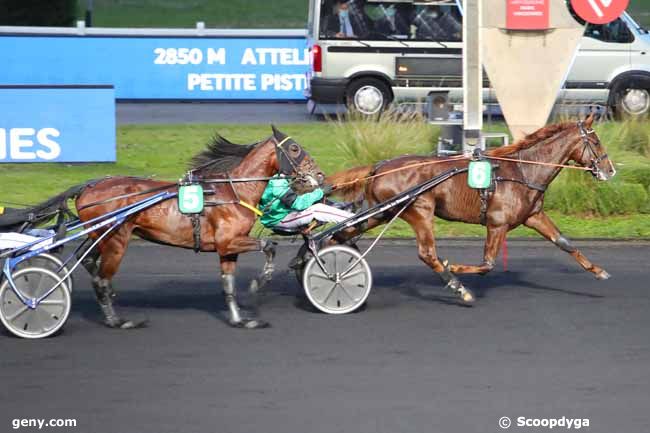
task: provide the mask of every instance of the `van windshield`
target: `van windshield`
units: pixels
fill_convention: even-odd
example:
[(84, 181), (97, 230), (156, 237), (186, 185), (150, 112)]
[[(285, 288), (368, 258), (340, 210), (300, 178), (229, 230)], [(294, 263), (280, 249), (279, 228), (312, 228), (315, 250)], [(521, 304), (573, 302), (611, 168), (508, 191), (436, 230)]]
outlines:
[(462, 17), (456, 5), (418, 5), (390, 2), (369, 2), (365, 0), (321, 0), (320, 39), (400, 40), (454, 42), (460, 42), (462, 37)]

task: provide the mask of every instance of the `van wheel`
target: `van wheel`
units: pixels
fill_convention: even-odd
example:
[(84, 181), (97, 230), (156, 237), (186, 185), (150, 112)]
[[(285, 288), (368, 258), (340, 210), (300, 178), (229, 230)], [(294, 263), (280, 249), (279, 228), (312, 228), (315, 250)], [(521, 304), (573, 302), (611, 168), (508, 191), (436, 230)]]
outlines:
[(622, 119), (642, 119), (647, 117), (650, 113), (650, 89), (634, 88), (623, 86), (616, 90), (613, 107), (617, 118)]
[(352, 82), (349, 86), (346, 93), (348, 109), (366, 115), (372, 115), (377, 114), (386, 109), (391, 101), (391, 92), (389, 86), (379, 79), (373, 78), (361, 78)]

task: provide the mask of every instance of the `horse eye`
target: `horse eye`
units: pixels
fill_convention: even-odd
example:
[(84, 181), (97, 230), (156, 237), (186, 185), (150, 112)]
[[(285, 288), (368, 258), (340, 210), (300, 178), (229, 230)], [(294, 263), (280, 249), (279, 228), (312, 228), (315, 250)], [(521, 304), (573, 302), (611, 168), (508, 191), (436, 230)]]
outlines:
[(297, 152), (296, 153), (300, 151), (300, 147), (296, 144), (294, 143), (290, 145), (290, 151), (295, 152)]

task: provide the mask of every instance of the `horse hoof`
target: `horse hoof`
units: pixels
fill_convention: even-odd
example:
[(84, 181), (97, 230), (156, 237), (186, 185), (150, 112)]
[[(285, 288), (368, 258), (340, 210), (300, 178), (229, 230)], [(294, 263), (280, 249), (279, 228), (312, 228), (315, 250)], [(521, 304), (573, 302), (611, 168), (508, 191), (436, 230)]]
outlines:
[(611, 276), (607, 271), (603, 270), (597, 274), (596, 275), (596, 279), (601, 280), (606, 280), (611, 278)]
[(463, 286), (461, 286), (458, 291), (458, 294), (460, 298), (464, 303), (469, 305), (474, 303), (476, 300), (475, 296), (472, 292), (472, 291), (468, 289)]
[(229, 321), (229, 325), (234, 328), (245, 329), (261, 329), (270, 327), (270, 324), (268, 322), (258, 319), (249, 319), (245, 320), (241, 320), (237, 322)]
[(147, 327), (148, 323), (148, 321), (147, 320), (143, 320), (138, 322), (134, 322), (130, 320), (127, 320), (122, 323), (119, 328), (122, 329), (126, 330), (133, 329), (139, 329)]
[(143, 328), (147, 326), (148, 321), (144, 320), (139, 322), (134, 322), (130, 320), (104, 320), (104, 325), (112, 329), (117, 329), (126, 330)]

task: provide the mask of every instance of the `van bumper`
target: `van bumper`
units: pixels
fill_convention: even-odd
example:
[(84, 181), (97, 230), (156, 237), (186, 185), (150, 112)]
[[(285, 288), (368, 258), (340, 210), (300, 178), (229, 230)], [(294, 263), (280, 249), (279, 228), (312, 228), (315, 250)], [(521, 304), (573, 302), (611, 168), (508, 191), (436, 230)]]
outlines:
[(344, 101), (345, 97), (345, 91), (348, 83), (348, 79), (327, 79), (315, 77), (310, 80), (310, 98), (316, 102), (325, 104), (330, 103), (339, 103)]

